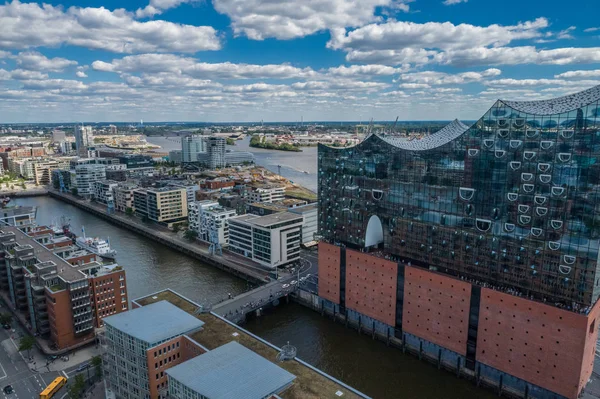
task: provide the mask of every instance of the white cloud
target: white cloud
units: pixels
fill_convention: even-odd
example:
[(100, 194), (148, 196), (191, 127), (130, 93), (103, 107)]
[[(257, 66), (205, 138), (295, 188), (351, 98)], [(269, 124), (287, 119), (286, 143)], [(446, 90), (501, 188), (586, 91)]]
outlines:
[(244, 35), (253, 40), (263, 40), (268, 38), (289, 39), (306, 36), (320, 31), (360, 26), (381, 19), (375, 16), (375, 10), (379, 7), (389, 7), (396, 10), (409, 11), (408, 1), (380, 0), (361, 0), (359, 5), (355, 0), (304, 0), (300, 2), (293, 0), (213, 0), (213, 6), (219, 12), (226, 15), (231, 19), (233, 31), (236, 36)]
[(443, 3), (445, 5), (453, 5), (461, 3), (465, 3), (469, 1), (467, 0), (444, 0)]
[(600, 69), (595, 69), (597, 70), (584, 70), (570, 71), (559, 74), (554, 76), (556, 78), (560, 79), (585, 78), (596, 77), (600, 77)]
[(556, 36), (557, 36), (558, 39), (574, 39), (573, 35), (569, 32), (571, 32), (577, 28), (574, 26), (570, 26), (569, 28), (559, 31)]
[(593, 32), (599, 31), (600, 29), (600, 27), (593, 27), (585, 29), (584, 28), (584, 32), (588, 33)]
[(400, 78), (405, 82), (420, 83), (430, 85), (461, 84), (484, 81), (484, 78), (497, 76), (501, 74), (500, 70), (495, 68), (491, 68), (480, 72), (467, 72), (454, 74), (432, 71), (427, 71), (403, 74)]
[(198, 0), (150, 0), (150, 3), (145, 8), (136, 10), (136, 17), (139, 18), (153, 17), (153, 16), (161, 14), (166, 10), (177, 7), (182, 4), (186, 3), (190, 3), (200, 1)]
[(392, 50), (396, 51), (407, 48), (420, 49), (465, 49), (484, 46), (498, 46), (505, 45), (514, 40), (538, 38), (542, 35), (540, 31), (548, 26), (548, 21), (544, 18), (539, 18), (533, 21), (526, 22), (511, 26), (492, 25), (483, 27), (466, 24), (455, 25), (449, 22), (440, 23), (436, 22), (418, 23), (399, 21), (393, 21), (381, 24), (370, 24), (349, 32), (344, 35), (334, 35), (328, 43), (328, 47), (338, 49), (367, 51), (378, 50)]
[(42, 73), (38, 71), (25, 70), (21, 69), (16, 69), (11, 71), (7, 71), (3, 69), (0, 69), (0, 80), (32, 80), (47, 79), (49, 74)]
[(399, 88), (408, 89), (426, 89), (432, 87), (428, 84), (424, 83), (403, 83), (399, 85)]
[(88, 87), (81, 82), (76, 80), (54, 79), (47, 79), (45, 80), (23, 80), (23, 88), (27, 90), (82, 90)]
[(88, 76), (85, 72), (81, 71), (77, 71), (76, 74), (76, 76), (80, 78), (84, 78), (88, 77)]
[(0, 24), (2, 31), (0, 38), (0, 49), (24, 49), (44, 46), (53, 47), (64, 45), (71, 45), (120, 53), (143, 52), (195, 52), (205, 50), (219, 50), (221, 46), (216, 30), (208, 26), (195, 26), (178, 24), (161, 20), (142, 22), (134, 20), (132, 14), (122, 9), (111, 11), (102, 7), (94, 8), (71, 7), (66, 10), (47, 4), (41, 6), (35, 3), (24, 3), (15, 0), (0, 6)]
[(16, 61), (20, 68), (35, 71), (41, 71), (60, 72), (70, 66), (77, 65), (77, 61), (70, 60), (63, 58), (57, 57), (50, 59), (38, 52), (31, 51), (29, 52), (21, 52), (15, 57)]
[(113, 60), (109, 63), (102, 61), (96, 61), (92, 62), (92, 68), (99, 71), (123, 73), (132, 73), (141, 72), (148, 73), (169, 72), (196, 78), (217, 79), (256, 79), (265, 78), (278, 79), (301, 78), (317, 75), (315, 71), (310, 68), (300, 68), (287, 64), (268, 64), (264, 65), (250, 64), (237, 64), (228, 62), (212, 63), (198, 62), (195, 58), (177, 56), (172, 54), (140, 54)]
[(333, 67), (327, 69), (326, 72), (330, 75), (348, 77), (365, 76), (369, 77), (374, 76), (388, 76), (404, 72), (408, 69), (408, 66), (401, 68), (396, 68), (383, 65), (371, 64), (369, 65), (356, 65)]

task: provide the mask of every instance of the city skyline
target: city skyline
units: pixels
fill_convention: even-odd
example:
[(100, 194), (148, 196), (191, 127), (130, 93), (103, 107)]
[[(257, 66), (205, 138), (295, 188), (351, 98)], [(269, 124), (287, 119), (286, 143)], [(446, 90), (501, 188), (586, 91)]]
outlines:
[(491, 11), (485, 2), (457, 0), (393, 0), (337, 1), (310, 0), (300, 7), (287, 0), (273, 4), (260, 0), (249, 1), (217, 0), (206, 2), (190, 0), (93, 1), (84, 3), (69, 0), (41, 3), (12, 1), (0, 6), (0, 23), (7, 28), (0, 36), (0, 99), (3, 103), (0, 118), (4, 123), (67, 122), (84, 120), (105, 121), (196, 121), (217, 122), (361, 120), (392, 120), (398, 115), (400, 120), (451, 119), (476, 120), (494, 99), (543, 99), (573, 93), (600, 83), (600, 60), (599, 31), (590, 2), (576, 1), (565, 7), (553, 1), (540, 4), (509, 1)]

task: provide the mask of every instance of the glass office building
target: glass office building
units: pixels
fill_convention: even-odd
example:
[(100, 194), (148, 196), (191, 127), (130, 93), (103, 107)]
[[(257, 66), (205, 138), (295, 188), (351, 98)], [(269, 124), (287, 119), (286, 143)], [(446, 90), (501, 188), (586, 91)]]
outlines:
[(339, 149), (319, 145), (319, 231), (325, 241), (353, 248), (379, 248), (394, 258), (459, 277), (493, 285), (513, 288), (524, 296), (579, 309), (592, 305), (599, 296), (598, 253), (600, 234), (600, 104), (600, 85), (576, 94), (545, 101), (498, 101), (471, 127), (455, 120), (436, 133), (420, 138), (395, 137), (373, 134), (355, 147)]

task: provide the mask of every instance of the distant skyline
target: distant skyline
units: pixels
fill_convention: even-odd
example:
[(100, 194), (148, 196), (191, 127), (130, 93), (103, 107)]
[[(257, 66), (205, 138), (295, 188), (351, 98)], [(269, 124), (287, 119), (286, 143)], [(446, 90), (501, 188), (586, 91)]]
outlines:
[(413, 0), (150, 0), (123, 1), (111, 0), (24, 2), (12, 0), (0, 6), (0, 124), (41, 122), (116, 121), (150, 124), (157, 121), (237, 122), (324, 121), (395, 120), (474, 120), (491, 107), (496, 99), (527, 100), (549, 98), (575, 92), (600, 84), (600, 30), (595, 3), (588, 0), (559, 1)]

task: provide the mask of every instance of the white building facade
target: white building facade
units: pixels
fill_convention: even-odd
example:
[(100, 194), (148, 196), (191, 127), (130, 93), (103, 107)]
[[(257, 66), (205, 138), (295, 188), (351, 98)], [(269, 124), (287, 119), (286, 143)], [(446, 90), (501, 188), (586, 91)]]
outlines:
[(247, 195), (249, 202), (270, 202), (282, 200), (285, 198), (285, 187), (257, 187), (247, 191)]
[(189, 221), (190, 228), (198, 232), (198, 238), (203, 241), (213, 243), (213, 237), (217, 240), (219, 244), (223, 246), (229, 244), (229, 219), (237, 215), (235, 210), (222, 207), (218, 202), (208, 200), (206, 201), (196, 201), (190, 206)]

